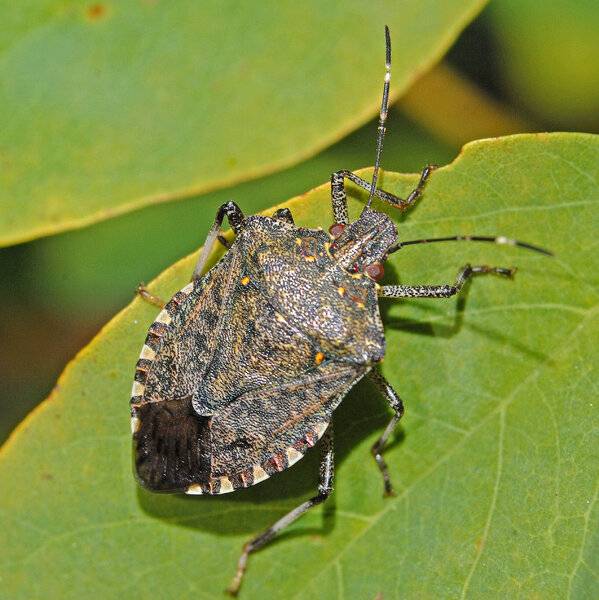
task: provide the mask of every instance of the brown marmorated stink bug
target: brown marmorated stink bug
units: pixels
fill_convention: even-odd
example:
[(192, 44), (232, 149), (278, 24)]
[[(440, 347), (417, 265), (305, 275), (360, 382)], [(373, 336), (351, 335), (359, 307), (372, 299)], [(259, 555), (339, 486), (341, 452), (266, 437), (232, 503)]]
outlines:
[[(245, 216), (233, 201), (220, 206), (190, 282), (165, 304), (140, 286), (140, 295), (164, 308), (149, 329), (136, 368), (131, 401), (135, 470), (139, 482), (151, 491), (217, 495), (252, 486), (293, 465), (320, 440), (320, 479), (316, 496), (306, 500), (244, 546), (229, 593), (237, 594), (249, 556), (309, 509), (323, 502), (332, 491), (334, 464), (332, 414), (350, 389), (366, 375), (388, 401), (394, 415), (371, 451), (383, 477), (385, 495), (394, 493), (382, 452), (403, 413), (402, 400), (376, 367), (385, 354), (385, 340), (377, 298), (446, 298), (457, 294), (471, 275), (491, 273), (509, 277), (515, 272), (509, 268), (465, 265), (452, 285), (378, 285), (387, 256), (409, 244), (465, 240), (514, 245), (549, 254), (543, 249), (503, 237), (459, 236), (398, 242), (396, 227), (389, 217), (370, 208), (374, 196), (402, 210), (411, 207), (420, 196), (433, 167), (424, 168), (418, 185), (405, 200), (376, 188), (388, 106), (391, 54), (389, 31), (386, 27), (386, 69), (372, 183), (348, 171), (338, 171), (330, 177), (334, 223), (328, 232), (296, 226), (289, 209), (280, 209), (271, 217)], [(349, 223), (344, 178), (369, 191), (369, 198), (357, 221)], [(203, 268), (217, 238), (229, 248), (220, 261), (204, 275)], [(230, 245), (218, 234), (225, 214), (237, 238)]]

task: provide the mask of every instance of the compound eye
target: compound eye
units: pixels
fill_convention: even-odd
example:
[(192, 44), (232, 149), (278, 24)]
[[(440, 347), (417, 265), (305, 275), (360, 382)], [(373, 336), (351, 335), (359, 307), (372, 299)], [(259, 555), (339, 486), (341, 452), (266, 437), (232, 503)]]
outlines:
[(345, 224), (341, 223), (335, 223), (329, 228), (329, 232), (334, 238), (338, 238), (343, 232), (345, 228)]
[(365, 267), (364, 271), (372, 280), (378, 281), (383, 278), (384, 274), (384, 266), (380, 263), (373, 263)]

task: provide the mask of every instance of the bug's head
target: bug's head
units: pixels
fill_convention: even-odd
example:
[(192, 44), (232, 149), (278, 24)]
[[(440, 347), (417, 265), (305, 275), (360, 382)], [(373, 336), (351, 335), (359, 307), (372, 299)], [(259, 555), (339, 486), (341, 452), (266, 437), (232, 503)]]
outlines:
[(351, 273), (364, 273), (372, 279), (377, 280), (381, 279), (384, 273), (382, 264), (386, 258), (389, 250), (395, 243), (397, 238), (397, 230), (391, 219), (385, 214), (366, 207), (358, 219), (347, 225), (336, 223), (331, 226), (329, 231), (333, 239), (329, 249), (330, 253), (337, 261), (339, 265)]

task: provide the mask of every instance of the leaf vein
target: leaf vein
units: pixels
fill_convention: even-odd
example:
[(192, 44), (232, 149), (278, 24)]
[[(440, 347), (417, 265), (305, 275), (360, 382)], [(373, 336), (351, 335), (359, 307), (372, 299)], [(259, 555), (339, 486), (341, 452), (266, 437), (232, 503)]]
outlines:
[(481, 540), (477, 550), (475, 558), (465, 580), (460, 598), (464, 599), (485, 548), (489, 534), (490, 528), (497, 504), (498, 492), (503, 469), (503, 457), (504, 447), (506, 406), (500, 411), (499, 426), (498, 445), (496, 475), (494, 483), (490, 506), (485, 523)]

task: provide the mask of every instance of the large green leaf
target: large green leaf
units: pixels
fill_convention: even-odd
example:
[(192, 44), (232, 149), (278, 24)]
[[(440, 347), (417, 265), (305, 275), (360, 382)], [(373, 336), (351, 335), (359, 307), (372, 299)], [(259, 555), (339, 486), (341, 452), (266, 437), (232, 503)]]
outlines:
[[(596, 245), (599, 162), (599, 137), (579, 134), (541, 134), (494, 139), (470, 144), (453, 164), (436, 172), (419, 206), (400, 225), (402, 239), (455, 233), (506, 234), (552, 248), (555, 260), (507, 247), (453, 244), (405, 248), (391, 259), (386, 280), (420, 283), (450, 281), (464, 261), (520, 266), (515, 281), (488, 277), (475, 280), (462, 300), (384, 302), (388, 349), (383, 370), (408, 405), (403, 425), (387, 455), (399, 496), (383, 500), (380, 478), (368, 450), (390, 413), (366, 381), (346, 398), (336, 416), (338, 463), (336, 491), (323, 510), (318, 508), (290, 528), (279, 540), (253, 557), (243, 591), (245, 598), (368, 598), (512, 598), (596, 598), (599, 593), (598, 431), (597, 402), (597, 262)], [(317, 476), (317, 452), (283, 473), (247, 490), (216, 498), (153, 495), (138, 488), (131, 475), (128, 397), (134, 364), (155, 310), (136, 299), (69, 366), (53, 394), (18, 430), (0, 454), (0, 515), (4, 524), (0, 555), (2, 590), (11, 598), (54, 597), (216, 597), (228, 583), (242, 542), (314, 492)], [(301, 224), (328, 226), (328, 189), (326, 185), (288, 203)], [(188, 281), (193, 255), (170, 268), (151, 285), (156, 293), (167, 296)], [(417, 177), (385, 173), (383, 187), (404, 194)]]
[(375, 113), (380, 97), (384, 51), (383, 24), (388, 23), (392, 31), (395, 56), (392, 93), (395, 97), (446, 50), (464, 25), (478, 12), (485, 0), (416, 0), (370, 3), (352, 0), (342, 4), (309, 0), (299, 3), (198, 1), (162, 2), (131, 0), (116, 2), (65, 2), (61, 0), (40, 0), (3, 5), (0, 9), (0, 107), (3, 118), (0, 141), (0, 244), (4, 245), (79, 226), (154, 202), (188, 196), (267, 173), (305, 158), (368, 120)]

